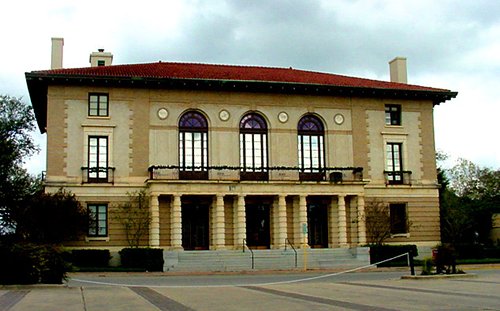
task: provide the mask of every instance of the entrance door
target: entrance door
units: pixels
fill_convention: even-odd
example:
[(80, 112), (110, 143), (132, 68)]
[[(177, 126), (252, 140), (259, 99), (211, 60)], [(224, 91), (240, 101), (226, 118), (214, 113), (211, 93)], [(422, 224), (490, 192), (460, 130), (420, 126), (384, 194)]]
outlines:
[(205, 250), (209, 249), (209, 205), (201, 203), (189, 203), (182, 206), (182, 245), (185, 250)]
[(313, 204), (308, 204), (308, 243), (311, 248), (328, 248), (328, 219), (327, 206), (323, 204), (311, 203)]
[(270, 204), (258, 203), (256, 204), (246, 204), (246, 235), (247, 243), (248, 247), (255, 249), (266, 249), (270, 248)]

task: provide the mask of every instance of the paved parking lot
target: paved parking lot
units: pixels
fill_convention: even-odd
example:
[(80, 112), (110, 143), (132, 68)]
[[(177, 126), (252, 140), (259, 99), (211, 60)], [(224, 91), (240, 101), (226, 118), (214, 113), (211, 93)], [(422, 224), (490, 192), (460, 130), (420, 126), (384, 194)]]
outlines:
[(5, 287), (0, 290), (0, 310), (211, 310), (408, 310), (500, 310), (500, 269), (493, 268), (474, 271), (476, 277), (453, 279), (415, 280), (402, 280), (400, 276), (408, 273), (403, 271), (365, 272), (339, 275), (323, 273), (272, 273), (252, 275), (181, 275), (173, 276), (166, 274), (145, 275), (141, 274), (74, 274), (66, 286), (52, 287)]

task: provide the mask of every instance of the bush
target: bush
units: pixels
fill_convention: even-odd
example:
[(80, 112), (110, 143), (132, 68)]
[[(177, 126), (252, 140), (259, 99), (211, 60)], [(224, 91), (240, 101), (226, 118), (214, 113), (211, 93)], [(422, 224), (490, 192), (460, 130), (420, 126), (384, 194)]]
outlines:
[[(403, 254), (410, 252), (413, 258), (414, 257), (418, 256), (418, 251), (416, 245), (371, 245), (370, 248), (370, 263), (372, 264)], [(393, 260), (376, 265), (382, 267), (407, 266), (407, 256), (402, 256)]]
[(23, 244), (14, 244), (10, 245), (2, 244), (0, 247), (0, 257), (4, 261), (0, 268), (0, 284), (34, 284), (38, 283), (57, 284), (61, 284), (66, 278), (66, 273), (69, 267), (63, 257), (63, 253), (60, 248), (49, 245), (37, 245), (27, 243)]
[(456, 246), (455, 244), (455, 249), (457, 258), (464, 259), (480, 259), (485, 258), (484, 247), (480, 244), (457, 244)]
[(71, 260), (74, 265), (80, 267), (106, 267), (109, 265), (109, 261), (111, 257), (109, 250), (97, 249), (83, 249), (79, 250), (72, 250), (72, 256)]
[(434, 264), (433, 259), (431, 258), (425, 258), (422, 262), (422, 270), (421, 274), (424, 275), (431, 275), (433, 270)]
[(485, 258), (500, 258), (500, 246), (495, 246), (497, 247), (485, 247), (484, 250), (484, 254)]
[(436, 267), (436, 273), (457, 274), (456, 265), (456, 251), (454, 247), (449, 244), (444, 244), (436, 247), (436, 254), (434, 259)]
[(163, 257), (163, 249), (141, 248), (124, 248), (119, 252), (121, 259), (121, 263), (122, 267), (127, 268), (141, 268), (147, 271), (163, 271), (163, 266), (164, 262)]

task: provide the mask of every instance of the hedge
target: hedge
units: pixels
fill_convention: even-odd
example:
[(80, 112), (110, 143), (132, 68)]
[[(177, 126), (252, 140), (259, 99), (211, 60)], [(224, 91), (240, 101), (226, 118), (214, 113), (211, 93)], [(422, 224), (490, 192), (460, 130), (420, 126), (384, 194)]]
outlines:
[(119, 252), (121, 259), (121, 266), (125, 268), (138, 268), (143, 269), (146, 271), (163, 271), (163, 266), (164, 262), (163, 257), (163, 249), (141, 248), (124, 248)]
[(108, 267), (111, 256), (109, 250), (101, 249), (82, 249), (80, 250), (72, 250), (71, 262), (76, 266), (81, 267)]
[(0, 284), (35, 284), (39, 283), (52, 284), (61, 284), (66, 278), (66, 273), (70, 267), (63, 258), (63, 251), (58, 247), (50, 245), (38, 245), (27, 243), (19, 244), (4, 244), (0, 245), (0, 257), (3, 263), (0, 266)]
[[(403, 254), (410, 252), (414, 258), (415, 257), (418, 256), (418, 251), (416, 245), (370, 245), (370, 263), (373, 264)], [(402, 256), (393, 260), (376, 265), (382, 267), (407, 266), (407, 256)]]

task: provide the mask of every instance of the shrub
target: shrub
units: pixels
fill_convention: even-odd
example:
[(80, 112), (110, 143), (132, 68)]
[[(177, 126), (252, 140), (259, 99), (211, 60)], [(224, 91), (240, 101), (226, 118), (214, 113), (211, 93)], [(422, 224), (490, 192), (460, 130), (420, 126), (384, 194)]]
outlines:
[(109, 250), (99, 249), (82, 249), (80, 250), (72, 250), (72, 256), (71, 262), (72, 260), (73, 265), (80, 267), (107, 267), (111, 258)]
[(485, 258), (500, 258), (500, 246), (495, 246), (497, 247), (488, 247), (484, 248), (484, 254)]
[(422, 270), (421, 274), (424, 275), (430, 275), (432, 274), (433, 266), (434, 268), (434, 263), (432, 258), (425, 258), (422, 262)]
[[(418, 256), (418, 251), (416, 245), (371, 245), (370, 248), (370, 263), (373, 264), (408, 252), (414, 257)], [(376, 265), (380, 267), (403, 266), (407, 266), (407, 256), (402, 256), (393, 260)]]
[(163, 257), (163, 249), (141, 248), (124, 248), (119, 252), (121, 259), (121, 263), (122, 267), (127, 268), (141, 268), (147, 271), (163, 271), (163, 266), (164, 262)]
[(464, 259), (480, 259), (485, 258), (485, 256), (484, 247), (480, 244), (457, 244), (456, 246), (455, 244), (455, 249), (457, 258)]
[(0, 284), (34, 284), (38, 283), (61, 284), (66, 278), (66, 273), (69, 267), (63, 257), (63, 253), (60, 248), (49, 245), (38, 245), (26, 243), (22, 244), (14, 244), (10, 245), (2, 244), (0, 247), (0, 253), (3, 263), (0, 267)]
[(439, 275), (439, 273), (453, 274), (457, 273), (456, 266), (456, 252), (452, 245), (446, 244), (442, 245), (438, 246), (436, 250), (437, 250), (436, 255), (434, 259), (436, 267), (436, 271)]

